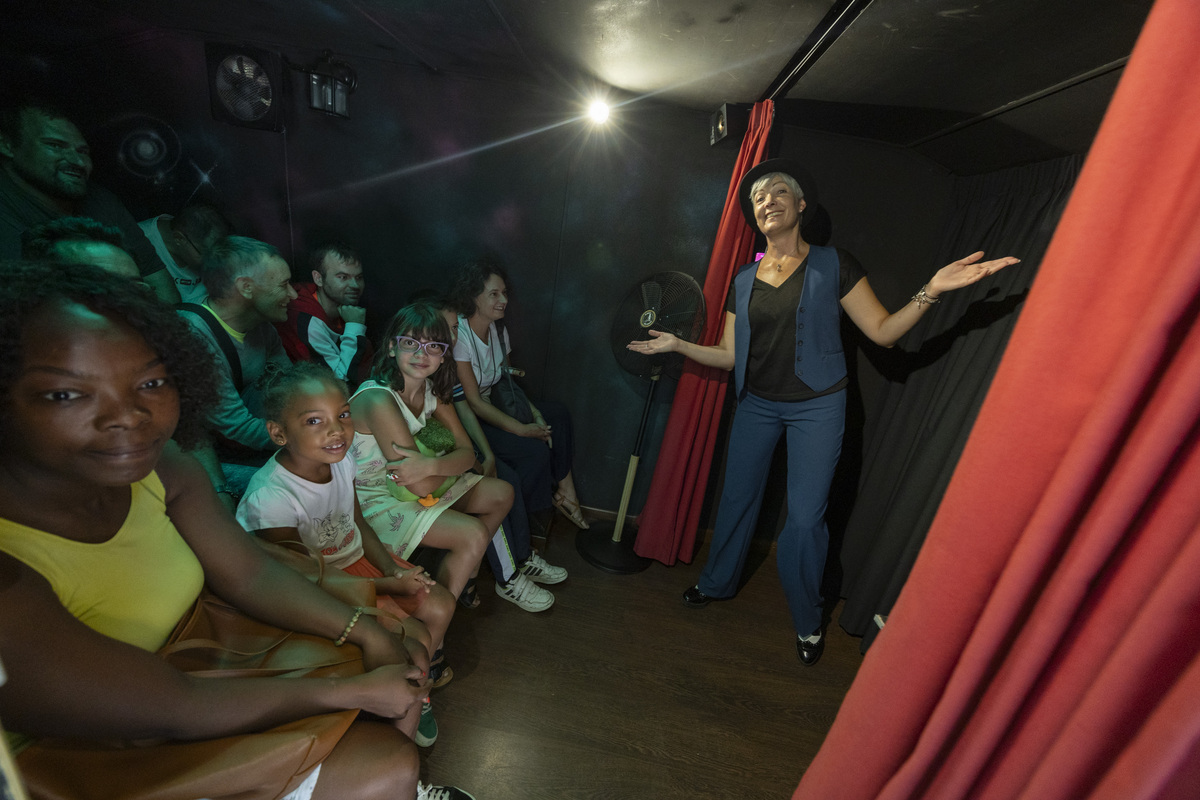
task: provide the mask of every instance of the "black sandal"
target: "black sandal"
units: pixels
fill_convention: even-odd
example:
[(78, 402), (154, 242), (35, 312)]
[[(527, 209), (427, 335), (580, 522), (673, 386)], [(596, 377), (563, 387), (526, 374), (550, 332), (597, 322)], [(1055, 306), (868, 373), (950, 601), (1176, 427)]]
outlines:
[(429, 674), (429, 689), (436, 689), (446, 685), (453, 679), (453, 669), (445, 663), (444, 652), (440, 647), (431, 659)]
[(469, 609), (473, 609), (478, 608), (481, 603), (477, 589), (477, 578), (472, 578), (467, 583), (457, 599), (458, 604), (464, 608)]

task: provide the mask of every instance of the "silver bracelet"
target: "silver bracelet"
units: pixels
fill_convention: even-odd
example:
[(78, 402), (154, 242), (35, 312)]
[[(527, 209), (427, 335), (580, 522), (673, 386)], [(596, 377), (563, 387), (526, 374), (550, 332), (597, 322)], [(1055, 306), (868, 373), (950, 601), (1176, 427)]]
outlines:
[(917, 303), (918, 308), (928, 305), (935, 304), (941, 302), (941, 297), (930, 297), (927, 292), (928, 283), (921, 288), (919, 292), (912, 297), (911, 301)]

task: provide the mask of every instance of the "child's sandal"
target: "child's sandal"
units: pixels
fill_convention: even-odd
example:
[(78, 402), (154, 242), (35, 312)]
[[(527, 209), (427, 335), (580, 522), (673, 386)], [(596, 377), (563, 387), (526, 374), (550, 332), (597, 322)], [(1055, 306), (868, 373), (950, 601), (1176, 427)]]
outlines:
[(444, 652), (440, 647), (431, 660), (429, 672), (429, 687), (431, 690), (441, 688), (450, 682), (453, 678), (454, 673), (451, 667), (445, 663)]

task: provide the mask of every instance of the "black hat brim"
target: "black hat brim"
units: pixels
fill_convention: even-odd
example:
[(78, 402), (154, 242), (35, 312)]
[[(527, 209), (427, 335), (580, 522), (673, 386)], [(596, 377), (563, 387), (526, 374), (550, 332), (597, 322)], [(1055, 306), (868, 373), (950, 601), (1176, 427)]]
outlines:
[(809, 172), (797, 161), (785, 158), (777, 158), (764, 161), (750, 169), (738, 184), (738, 198), (743, 215), (748, 225), (757, 233), (758, 229), (754, 214), (753, 204), (750, 195), (750, 189), (757, 180), (765, 175), (778, 172), (789, 175), (795, 179), (803, 191), (806, 207), (801, 219), (801, 225), (808, 221), (818, 204), (818, 193), (815, 181)]

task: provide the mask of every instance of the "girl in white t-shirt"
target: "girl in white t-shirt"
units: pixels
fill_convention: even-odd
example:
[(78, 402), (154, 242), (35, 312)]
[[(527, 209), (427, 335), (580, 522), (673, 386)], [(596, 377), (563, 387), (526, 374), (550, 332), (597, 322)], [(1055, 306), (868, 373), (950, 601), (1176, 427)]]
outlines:
[[(272, 542), (299, 541), (322, 554), (328, 565), (374, 581), (378, 607), (402, 618), (406, 643), (416, 663), (430, 670), (434, 685), (444, 685), (452, 675), (441, 657), (442, 640), (455, 608), (455, 597), (418, 567), (404, 561), (385, 547), (363, 516), (354, 489), (355, 461), (346, 457), (355, 436), (346, 387), (326, 366), (303, 361), (264, 380), (264, 409), (268, 433), (280, 448), (252, 478), (236, 512), (239, 523), (262, 538)], [(413, 738), (423, 747), (433, 743), (437, 730), (426, 701), (422, 723)]]

